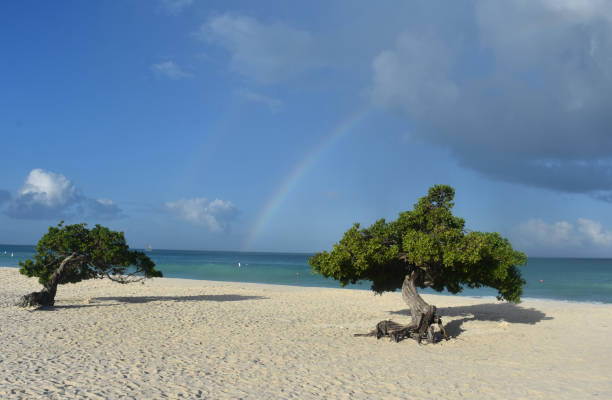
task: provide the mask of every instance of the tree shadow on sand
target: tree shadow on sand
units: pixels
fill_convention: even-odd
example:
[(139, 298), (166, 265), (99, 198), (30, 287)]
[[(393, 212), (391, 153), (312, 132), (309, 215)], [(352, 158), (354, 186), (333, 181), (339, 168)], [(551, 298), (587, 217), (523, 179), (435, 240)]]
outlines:
[(144, 303), (160, 301), (174, 301), (178, 302), (193, 301), (206, 301), (227, 302), (251, 300), (259, 300), (268, 299), (267, 297), (261, 296), (249, 296), (241, 295), (226, 294), (222, 295), (207, 295), (185, 296), (136, 296), (114, 297), (100, 297), (92, 298), (92, 301), (115, 301), (125, 303)]
[(225, 294), (223, 295), (206, 295), (184, 296), (133, 296), (111, 297), (101, 297), (91, 298), (89, 304), (77, 304), (57, 305), (50, 307), (39, 308), (38, 310), (47, 311), (51, 311), (59, 309), (65, 309), (89, 307), (97, 307), (116, 306), (122, 303), (129, 303), (134, 304), (154, 302), (177, 302), (200, 301), (230, 302), (252, 300), (263, 300), (269, 298), (262, 296), (251, 296), (241, 295)]
[[(553, 318), (534, 308), (524, 308), (518, 305), (511, 303), (488, 303), (465, 306), (447, 307), (442, 307), (437, 309), (439, 315), (444, 321), (444, 317), (463, 317), (444, 324), (445, 329), (449, 337), (455, 338), (466, 331), (461, 327), (465, 322), (472, 321), (487, 321), (526, 324), (534, 325), (544, 320), (552, 320)], [(396, 311), (390, 311), (391, 314), (410, 316), (410, 309)]]

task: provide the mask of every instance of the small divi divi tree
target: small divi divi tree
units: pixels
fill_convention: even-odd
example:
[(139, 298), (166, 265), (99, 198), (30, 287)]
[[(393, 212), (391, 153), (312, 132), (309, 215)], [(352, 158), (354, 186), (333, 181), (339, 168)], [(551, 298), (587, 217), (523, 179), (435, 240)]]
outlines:
[(98, 225), (91, 229), (87, 229), (85, 223), (63, 226), (63, 221), (56, 227), (50, 227), (47, 233), (38, 241), (33, 258), (19, 263), (21, 273), (30, 277), (38, 277), (43, 289), (39, 292), (34, 292), (22, 297), (19, 305), (26, 307), (31, 306), (39, 307), (44, 306), (53, 306), (58, 284), (75, 283), (86, 279), (107, 278), (120, 283), (127, 283), (140, 281), (146, 278), (161, 277), (162, 273), (155, 269), (155, 265), (144, 252), (130, 250), (125, 240), (123, 232), (112, 231), (105, 227)]
[(369, 280), (372, 284), (371, 288), (376, 294), (401, 289), (403, 298), (410, 308), (412, 322), (406, 326), (382, 320), (370, 334), (378, 337), (387, 335), (398, 341), (406, 337), (412, 337), (419, 341), (426, 336), (433, 343), (434, 337), (433, 323), (438, 323), (446, 337), (435, 306), (428, 305), (417, 292), (417, 288), (430, 287), (437, 291), (447, 290), (455, 295), (465, 287), (473, 288), (488, 286), (498, 290), (498, 299), (518, 303), (525, 283), (517, 266), (526, 264), (526, 255), (513, 249), (508, 240), (497, 234), (465, 230), (465, 220), (452, 215), (454, 189), (446, 185), (437, 185), (430, 188), (427, 196), (421, 198), (415, 205), (413, 210), (400, 213), (398, 219), (390, 222), (381, 219), (363, 230), (357, 222), (331, 250), (318, 253), (310, 258), (309, 263), (314, 271), (340, 281), (341, 286), (361, 280)]

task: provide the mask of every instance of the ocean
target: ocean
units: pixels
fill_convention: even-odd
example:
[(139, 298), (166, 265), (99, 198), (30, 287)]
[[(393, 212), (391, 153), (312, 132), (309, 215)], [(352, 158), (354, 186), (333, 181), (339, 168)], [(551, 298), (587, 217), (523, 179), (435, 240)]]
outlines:
[[(224, 281), (262, 283), (314, 287), (340, 287), (338, 282), (312, 273), (307, 263), (311, 254), (293, 253), (163, 250), (155, 250), (147, 253), (163, 273), (164, 277)], [(523, 298), (534, 298), (586, 302), (612, 303), (612, 259), (556, 258), (532, 258), (520, 269), (526, 282)], [(18, 262), (31, 257), (35, 251), (33, 246), (0, 245), (0, 266), (18, 267)], [(468, 296), (496, 296), (496, 291), (490, 288), (466, 289), (459, 295)], [(369, 290), (370, 286), (368, 282), (362, 282), (347, 286), (347, 290)], [(430, 289), (424, 289), (422, 293), (438, 293)]]

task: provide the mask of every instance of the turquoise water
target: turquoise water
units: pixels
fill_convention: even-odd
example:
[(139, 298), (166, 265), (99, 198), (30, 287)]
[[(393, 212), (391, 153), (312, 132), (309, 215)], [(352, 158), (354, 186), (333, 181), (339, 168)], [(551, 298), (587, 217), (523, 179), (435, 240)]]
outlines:
[[(311, 273), (307, 262), (311, 254), (210, 251), (153, 250), (149, 255), (166, 277), (226, 281), (263, 283), (317, 287), (339, 287), (338, 282)], [(530, 258), (526, 266), (522, 268), (522, 274), (527, 283), (524, 289), (524, 297), (590, 302), (612, 303), (612, 259)], [(0, 266), (18, 267), (18, 262), (31, 257), (34, 250), (33, 246), (20, 246), (0, 245)], [(495, 296), (496, 290), (488, 288), (467, 289), (460, 295), (479, 296)], [(369, 290), (369, 282), (364, 282), (348, 288)], [(436, 293), (432, 290), (424, 290), (425, 293)]]

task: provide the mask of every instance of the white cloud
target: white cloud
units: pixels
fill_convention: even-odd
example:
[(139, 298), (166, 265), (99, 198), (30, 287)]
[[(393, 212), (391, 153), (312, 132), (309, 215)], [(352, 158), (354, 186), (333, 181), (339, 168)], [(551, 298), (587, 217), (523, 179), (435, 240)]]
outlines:
[(111, 206), (115, 204), (112, 200), (108, 199), (101, 198), (94, 200), (97, 202), (101, 205), (106, 206)]
[(18, 196), (24, 197), (27, 196), (31, 197), (33, 201), (40, 203), (48, 207), (53, 207), (62, 206), (68, 203), (74, 199), (76, 194), (76, 187), (63, 175), (40, 169), (34, 169), (29, 174), (21, 190), (19, 191)]
[(120, 217), (122, 213), (120, 208), (110, 200), (104, 199), (94, 200), (82, 195), (74, 184), (64, 175), (41, 169), (33, 169), (28, 175), (22, 188), (18, 191), (16, 196), (10, 201), (6, 214), (12, 218), (23, 219), (52, 219), (74, 217), (87, 217), (103, 219), (111, 219)]
[(193, 75), (182, 70), (177, 64), (172, 61), (168, 61), (157, 64), (153, 64), (150, 69), (159, 77), (163, 76), (173, 80), (176, 80), (193, 77)]
[(521, 223), (516, 231), (517, 241), (520, 247), (527, 247), (533, 249), (551, 249), (564, 250), (589, 249), (612, 250), (612, 231), (604, 229), (601, 223), (585, 218), (580, 218), (574, 223), (563, 221), (548, 223), (540, 219), (531, 219)]
[(229, 201), (217, 199), (210, 202), (205, 198), (195, 198), (191, 199), (183, 199), (172, 202), (165, 203), (167, 208), (175, 212), (183, 219), (197, 225), (205, 226), (209, 231), (214, 232), (225, 231), (229, 229), (231, 221), (237, 216), (237, 208)]
[(566, 14), (566, 17), (581, 20), (586, 18), (603, 17), (612, 20), (612, 8), (610, 5), (609, 0), (540, 0), (544, 5), (549, 8)]
[(194, 0), (159, 0), (159, 8), (168, 14), (174, 16), (179, 14), (185, 9), (193, 4)]
[(282, 101), (278, 99), (270, 97), (245, 89), (238, 91), (238, 95), (247, 101), (264, 104), (266, 106), (274, 113), (279, 112), (282, 106)]
[(231, 67), (238, 72), (261, 83), (274, 83), (292, 78), (309, 69), (318, 67), (322, 65), (322, 61), (317, 55), (317, 46), (312, 36), (309, 32), (291, 27), (280, 23), (263, 23), (251, 17), (225, 14), (210, 19), (201, 27), (200, 36), (204, 39), (219, 44), (227, 49), (231, 54)]
[(585, 239), (597, 245), (607, 247), (612, 247), (612, 231), (608, 230), (604, 230), (601, 223), (587, 219), (579, 218), (577, 221), (577, 229), (579, 233), (583, 235)]
[(574, 245), (578, 244), (579, 240), (575, 233), (575, 229), (573, 225), (566, 221), (561, 221), (553, 223), (548, 223), (540, 219), (531, 219), (520, 224), (518, 228), (522, 238), (526, 243), (558, 247), (565, 246), (569, 244)]

